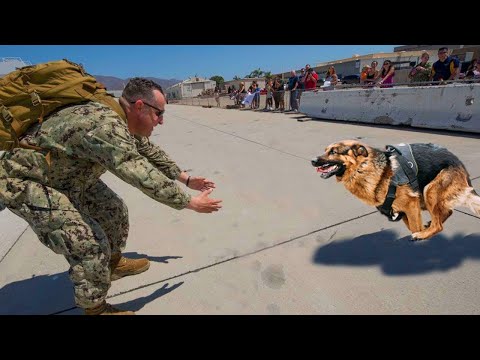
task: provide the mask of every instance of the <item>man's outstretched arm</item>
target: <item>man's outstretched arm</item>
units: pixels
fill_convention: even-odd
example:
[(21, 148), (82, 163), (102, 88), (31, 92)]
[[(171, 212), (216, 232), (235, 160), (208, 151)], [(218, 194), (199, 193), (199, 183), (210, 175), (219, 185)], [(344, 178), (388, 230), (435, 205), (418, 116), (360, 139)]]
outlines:
[(170, 179), (160, 171), (146, 158), (138, 152), (133, 136), (129, 133), (125, 125), (117, 121), (107, 122), (86, 134), (82, 141), (80, 152), (91, 160), (100, 164), (126, 182), (137, 188), (150, 197), (164, 204), (176, 209), (186, 208), (205, 213), (216, 211), (221, 208), (220, 201), (208, 198), (208, 193), (203, 192), (198, 196), (194, 198), (180, 189), (174, 180)]
[(135, 136), (138, 152), (146, 158), (147, 158), (149, 162), (162, 172), (164, 175), (173, 180), (177, 180), (184, 184), (189, 188), (200, 191), (204, 191), (216, 187), (214, 182), (203, 177), (189, 175), (187, 172), (181, 170), (174, 161), (170, 158), (166, 152), (157, 145), (150, 142), (147, 137), (139, 137)]

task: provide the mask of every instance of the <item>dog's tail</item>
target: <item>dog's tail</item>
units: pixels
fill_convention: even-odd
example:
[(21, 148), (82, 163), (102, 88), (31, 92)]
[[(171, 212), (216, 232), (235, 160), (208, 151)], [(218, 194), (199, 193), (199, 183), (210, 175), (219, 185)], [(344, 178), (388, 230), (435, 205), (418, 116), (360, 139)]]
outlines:
[(480, 197), (473, 188), (468, 193), (465, 199), (464, 205), (470, 208), (471, 211), (480, 216)]

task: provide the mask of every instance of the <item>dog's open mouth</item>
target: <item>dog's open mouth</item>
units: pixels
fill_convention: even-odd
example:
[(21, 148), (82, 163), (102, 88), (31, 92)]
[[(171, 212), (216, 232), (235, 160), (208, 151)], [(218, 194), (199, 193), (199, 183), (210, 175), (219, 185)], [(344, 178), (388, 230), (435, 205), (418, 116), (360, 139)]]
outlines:
[(328, 163), (316, 168), (318, 173), (319, 172), (322, 178), (326, 179), (337, 173), (340, 167), (338, 164), (328, 164)]
[(341, 162), (333, 161), (326, 161), (320, 158), (316, 159), (312, 160), (312, 164), (315, 168), (316, 166), (317, 171), (323, 179), (326, 179), (334, 175), (340, 176), (343, 175), (343, 174), (345, 170), (345, 166)]

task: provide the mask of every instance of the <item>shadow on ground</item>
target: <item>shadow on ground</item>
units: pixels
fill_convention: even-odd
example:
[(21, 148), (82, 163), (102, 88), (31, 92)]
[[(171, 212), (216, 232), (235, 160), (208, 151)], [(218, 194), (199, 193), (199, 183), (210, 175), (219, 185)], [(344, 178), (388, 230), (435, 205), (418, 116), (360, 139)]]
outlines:
[(480, 234), (476, 233), (468, 235), (458, 233), (451, 237), (440, 234), (428, 240), (413, 242), (409, 240), (410, 236), (401, 238), (392, 230), (386, 230), (359, 236), (350, 240), (338, 240), (321, 247), (316, 251), (313, 257), (313, 262), (317, 264), (330, 265), (369, 266), (379, 266), (384, 273), (391, 276), (420, 274), (437, 271), (447, 271), (459, 266), (467, 258), (480, 259)]
[[(0, 315), (13, 314), (23, 315), (32, 314), (51, 314), (74, 308), (73, 287), (67, 272), (57, 274), (33, 276), (31, 278), (12, 282), (0, 288)], [(127, 310), (137, 310), (153, 299), (164, 295), (182, 284), (180, 283), (173, 286), (167, 289), (165, 285), (147, 297), (133, 300), (123, 304)], [(148, 257), (150, 261), (166, 263), (171, 259), (181, 258), (181, 256), (176, 256), (154, 257), (136, 253), (124, 253), (130, 258), (137, 258)]]
[(172, 259), (178, 259), (183, 257), (181, 256), (168, 256), (160, 257), (150, 256), (146, 254), (141, 254), (134, 252), (126, 252), (128, 253), (123, 253), (124, 256), (132, 259), (147, 258), (151, 261), (160, 263), (164, 263), (168, 264), (168, 261)]
[(116, 305), (114, 306), (124, 310), (138, 311), (146, 305), (146, 304), (158, 298), (163, 296), (176, 289), (184, 283), (183, 281), (180, 282), (168, 287), (169, 283), (166, 283), (160, 288), (156, 290), (150, 295), (138, 298), (122, 303), (117, 303), (114, 301), (115, 297), (112, 297), (111, 300), (107, 298), (107, 302)]

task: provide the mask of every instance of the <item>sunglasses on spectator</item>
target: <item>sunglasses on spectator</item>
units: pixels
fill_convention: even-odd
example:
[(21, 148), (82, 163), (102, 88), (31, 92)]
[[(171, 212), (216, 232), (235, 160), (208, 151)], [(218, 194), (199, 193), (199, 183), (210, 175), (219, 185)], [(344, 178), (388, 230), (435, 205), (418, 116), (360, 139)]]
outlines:
[[(155, 113), (156, 116), (158, 117), (163, 116), (163, 115), (165, 111), (166, 110), (162, 110), (148, 103), (143, 100), (142, 101), (143, 103), (148, 106), (156, 110)], [(137, 102), (136, 101), (132, 101), (129, 103), (133, 104)]]

